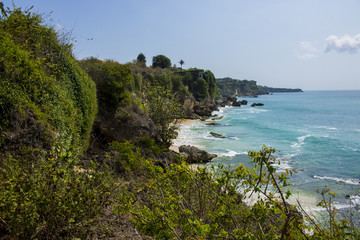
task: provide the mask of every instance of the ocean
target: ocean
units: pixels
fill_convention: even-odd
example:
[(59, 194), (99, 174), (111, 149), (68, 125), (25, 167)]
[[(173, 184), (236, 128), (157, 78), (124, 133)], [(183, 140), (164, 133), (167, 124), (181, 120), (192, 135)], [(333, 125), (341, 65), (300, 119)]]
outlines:
[[(290, 188), (293, 194), (292, 201), (299, 200), (304, 208), (316, 210), (316, 204), (320, 199), (319, 193), (325, 186), (337, 194), (334, 200), (335, 205), (338, 209), (355, 208), (359, 210), (360, 202), (360, 91), (306, 91), (301, 93), (275, 93), (271, 95), (262, 95), (257, 98), (250, 98), (240, 97), (239, 100), (247, 100), (249, 105), (238, 107), (224, 107), (213, 113), (215, 120), (197, 121), (193, 123), (181, 125), (178, 138), (174, 141), (174, 145), (192, 145), (218, 155), (209, 164), (221, 164), (232, 167), (249, 162), (248, 151), (259, 151), (263, 145), (277, 149), (276, 156), (281, 162), (278, 171), (283, 171), (287, 168), (298, 171), (290, 180), (293, 184)], [(251, 103), (264, 103), (263, 107), (251, 107)], [(213, 137), (210, 132), (222, 134), (225, 138)], [(213, 121), (221, 125), (209, 126), (205, 123)]]

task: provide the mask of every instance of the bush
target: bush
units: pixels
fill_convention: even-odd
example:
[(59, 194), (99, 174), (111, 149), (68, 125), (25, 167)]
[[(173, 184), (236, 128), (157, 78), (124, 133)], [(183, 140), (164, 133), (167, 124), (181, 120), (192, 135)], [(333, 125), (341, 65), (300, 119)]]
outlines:
[[(71, 55), (71, 45), (60, 43), (57, 33), (53, 29), (42, 25), (42, 20), (40, 16), (26, 11), (22, 12), (19, 8), (8, 12), (8, 17), (0, 20), (0, 106), (1, 114), (0, 127), (5, 133), (11, 131), (13, 132), (17, 130), (16, 122), (21, 121), (26, 122), (26, 119), (31, 119), (41, 124), (43, 131), (41, 135), (59, 139), (69, 142), (68, 149), (77, 155), (86, 149), (92, 126), (97, 110), (95, 86), (91, 80), (80, 68)], [(21, 116), (12, 120), (9, 126), (11, 116)], [(6, 135), (0, 136), (3, 143), (6, 139)]]
[(35, 162), (24, 158), (15, 158), (10, 155), (3, 159), (0, 171), (0, 231), (1, 235), (10, 236), (20, 239), (73, 239), (73, 237), (85, 238), (93, 233), (103, 231), (97, 223), (100, 215), (110, 203), (110, 199), (115, 189), (114, 181), (107, 171), (100, 171), (93, 163), (90, 169), (82, 169), (76, 166), (77, 161), (67, 158), (63, 159), (59, 155), (61, 153), (60, 149), (56, 149), (57, 154), (44, 156)]
[[(287, 202), (291, 193), (282, 188), (290, 185), (288, 180), (294, 171), (289, 169), (284, 173), (277, 173), (275, 166), (279, 161), (271, 157), (275, 150), (264, 146), (259, 152), (249, 152), (254, 168), (249, 169), (240, 164), (235, 170), (230, 170), (220, 166), (207, 169), (201, 167), (194, 171), (184, 164), (174, 165), (162, 173), (155, 174), (145, 183), (132, 191), (140, 193), (141, 200), (131, 200), (131, 206), (127, 205), (139, 230), (157, 239), (343, 239), (358, 239), (360, 233), (355, 227), (351, 227), (347, 221), (338, 221), (333, 214), (334, 209), (329, 209), (330, 203), (326, 200), (322, 201), (321, 205), (328, 209), (332, 220), (330, 228), (323, 227), (307, 216), (303, 217), (299, 211)], [(253, 206), (246, 205), (243, 201), (252, 196), (257, 200)]]
[(131, 89), (135, 88), (135, 83), (131, 71), (129, 67), (110, 60), (104, 62), (94, 58), (88, 58), (90, 59), (83, 60), (79, 62), (80, 65), (92, 78), (95, 81), (100, 105), (105, 108), (115, 110), (119, 106), (124, 106), (130, 103), (130, 98), (129, 93), (127, 89), (129, 87)]

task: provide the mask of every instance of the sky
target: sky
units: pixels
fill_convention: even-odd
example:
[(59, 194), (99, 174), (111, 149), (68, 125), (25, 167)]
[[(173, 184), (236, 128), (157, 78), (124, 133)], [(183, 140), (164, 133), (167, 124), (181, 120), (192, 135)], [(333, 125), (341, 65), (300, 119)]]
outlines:
[(258, 84), (273, 87), (301, 88), (305, 90), (360, 90), (360, 0), (180, 0), (96, 0), (60, 0), (1, 0), (7, 7), (12, 6), (12, 2), (19, 8), (34, 6), (33, 11), (44, 15), (46, 22), (60, 31), (70, 33), (74, 38), (74, 54), (78, 60), (92, 56), (101, 59), (110, 59), (123, 63), (132, 62), (141, 52), (146, 56), (147, 64), (151, 65), (152, 57), (162, 53), (178, 66), (181, 59), (185, 62), (183, 68), (199, 68), (211, 70), (217, 78), (228, 77), (239, 79), (255, 80)]

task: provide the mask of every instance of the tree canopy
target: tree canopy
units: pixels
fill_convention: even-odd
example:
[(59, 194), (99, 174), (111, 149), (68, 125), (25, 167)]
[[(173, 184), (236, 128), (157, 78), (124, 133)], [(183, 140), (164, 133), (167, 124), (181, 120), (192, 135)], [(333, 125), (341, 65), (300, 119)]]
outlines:
[(144, 54), (142, 53), (140, 53), (137, 58), (137, 64), (138, 64), (144, 67), (146, 66), (146, 58)]
[(152, 67), (154, 67), (164, 68), (162, 69), (166, 68), (170, 68), (171, 66), (171, 62), (169, 58), (163, 55), (156, 55), (158, 56), (154, 56), (152, 60)]

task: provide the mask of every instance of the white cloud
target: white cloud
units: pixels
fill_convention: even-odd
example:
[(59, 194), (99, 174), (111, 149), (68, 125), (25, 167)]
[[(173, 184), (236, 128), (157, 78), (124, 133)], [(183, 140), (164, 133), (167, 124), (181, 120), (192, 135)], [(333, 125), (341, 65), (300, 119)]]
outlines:
[(306, 60), (316, 57), (316, 55), (312, 53), (306, 53), (302, 54), (298, 54), (297, 57), (299, 59)]
[(299, 59), (306, 60), (311, 59), (316, 57), (316, 53), (318, 52), (317, 48), (314, 45), (314, 43), (306, 41), (302, 41), (300, 44), (300, 50), (296, 55), (297, 58)]
[(301, 48), (306, 51), (309, 52), (315, 52), (318, 50), (314, 47), (313, 43), (305, 41), (304, 41), (300, 43)]
[(326, 42), (327, 42), (325, 50), (325, 52), (329, 52), (333, 50), (336, 51), (341, 52), (356, 53), (359, 48), (360, 50), (360, 34), (356, 34), (358, 35), (352, 36), (354, 37), (347, 35), (340, 37), (333, 35), (330, 36), (326, 38)]

